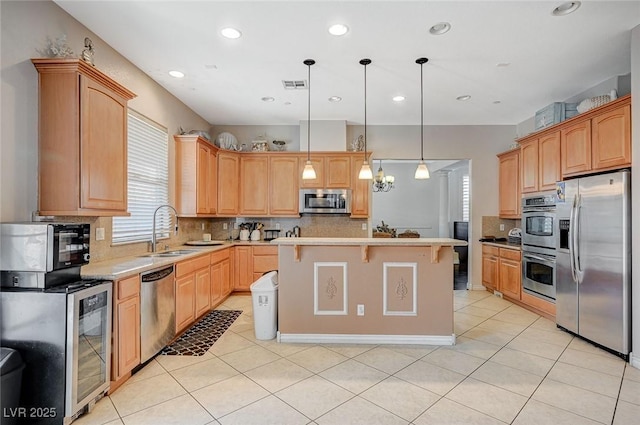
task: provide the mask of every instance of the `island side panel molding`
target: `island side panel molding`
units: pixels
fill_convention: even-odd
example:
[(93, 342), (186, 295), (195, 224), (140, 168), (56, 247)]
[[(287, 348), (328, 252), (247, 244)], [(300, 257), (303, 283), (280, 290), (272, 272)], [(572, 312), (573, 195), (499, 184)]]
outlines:
[[(361, 245), (318, 245), (304, 244), (299, 261), (294, 258), (294, 245), (279, 244), (279, 268), (278, 315), (279, 331), (283, 341), (302, 341), (310, 335), (340, 340), (340, 335), (354, 335), (353, 342), (362, 342), (371, 337), (380, 343), (402, 340), (409, 343), (433, 344), (439, 341), (443, 344), (449, 344), (455, 341), (453, 323), (453, 250), (451, 246), (439, 247), (439, 263), (432, 263), (431, 246), (400, 246), (368, 245), (368, 262), (362, 262)], [(416, 277), (404, 278), (415, 281), (415, 315), (384, 315), (384, 263), (416, 264)], [(330, 315), (316, 314), (314, 294), (322, 295), (322, 286), (315, 287), (315, 263), (346, 263), (346, 280), (349, 284), (345, 287), (346, 315)], [(357, 304), (365, 305), (365, 316), (357, 316)], [(412, 292), (412, 284), (407, 280), (407, 288)]]
[(417, 306), (418, 292), (417, 263), (397, 262), (383, 262), (383, 315), (388, 316), (414, 316), (418, 315)]
[(348, 275), (346, 262), (316, 262), (314, 265), (314, 315), (339, 315), (343, 316), (348, 314)]

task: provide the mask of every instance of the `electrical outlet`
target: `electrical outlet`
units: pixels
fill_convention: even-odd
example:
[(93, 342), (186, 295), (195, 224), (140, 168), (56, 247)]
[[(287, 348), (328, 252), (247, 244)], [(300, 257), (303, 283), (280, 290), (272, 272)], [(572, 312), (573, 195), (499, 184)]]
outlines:
[(278, 230), (280, 230), (280, 223), (276, 223), (275, 225), (275, 229)]
[(201, 230), (205, 230), (205, 224), (203, 221), (201, 224)]
[(233, 225), (233, 229), (237, 229), (239, 228), (239, 224), (236, 222), (234, 222)]
[(500, 224), (499, 229), (500, 227), (500, 231), (504, 231), (505, 230), (505, 226), (504, 224)]
[(101, 228), (96, 228), (96, 240), (99, 241), (104, 240), (105, 238), (105, 228)]
[(362, 230), (367, 230), (367, 223), (362, 223)]
[(501, 298), (503, 298), (503, 294), (502, 293), (498, 291), (494, 291), (494, 296)]
[(228, 223), (224, 222), (223, 225), (223, 230), (228, 230)]
[(357, 307), (357, 315), (360, 316), (364, 316), (365, 312), (365, 306), (362, 304), (358, 304)]

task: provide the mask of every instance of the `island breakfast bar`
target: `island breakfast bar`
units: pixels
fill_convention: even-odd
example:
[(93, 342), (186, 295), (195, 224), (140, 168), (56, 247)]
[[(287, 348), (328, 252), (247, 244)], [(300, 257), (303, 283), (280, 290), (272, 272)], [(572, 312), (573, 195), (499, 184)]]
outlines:
[(444, 238), (279, 238), (271, 242), (279, 245), (278, 300), (278, 340), (284, 342), (454, 345), (455, 341), (453, 318), (453, 246), (466, 246), (466, 241)]

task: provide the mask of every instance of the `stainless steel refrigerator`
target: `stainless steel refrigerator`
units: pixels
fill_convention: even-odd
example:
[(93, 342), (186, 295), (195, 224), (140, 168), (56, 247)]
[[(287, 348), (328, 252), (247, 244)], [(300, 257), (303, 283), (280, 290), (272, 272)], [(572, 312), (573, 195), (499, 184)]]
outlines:
[(631, 306), (631, 220), (630, 193), (630, 172), (626, 170), (617, 172), (591, 176), (559, 182), (557, 188), (558, 200), (557, 204), (556, 313), (556, 322), (558, 326), (627, 358), (631, 348), (630, 316)]

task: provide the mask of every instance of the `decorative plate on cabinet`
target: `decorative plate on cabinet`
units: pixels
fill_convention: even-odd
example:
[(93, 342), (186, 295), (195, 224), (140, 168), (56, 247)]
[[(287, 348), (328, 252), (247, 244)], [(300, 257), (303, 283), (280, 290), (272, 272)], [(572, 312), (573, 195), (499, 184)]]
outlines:
[(232, 134), (227, 132), (223, 132), (218, 135), (216, 139), (215, 144), (219, 147), (223, 149), (232, 150), (238, 150), (238, 143), (236, 137)]

